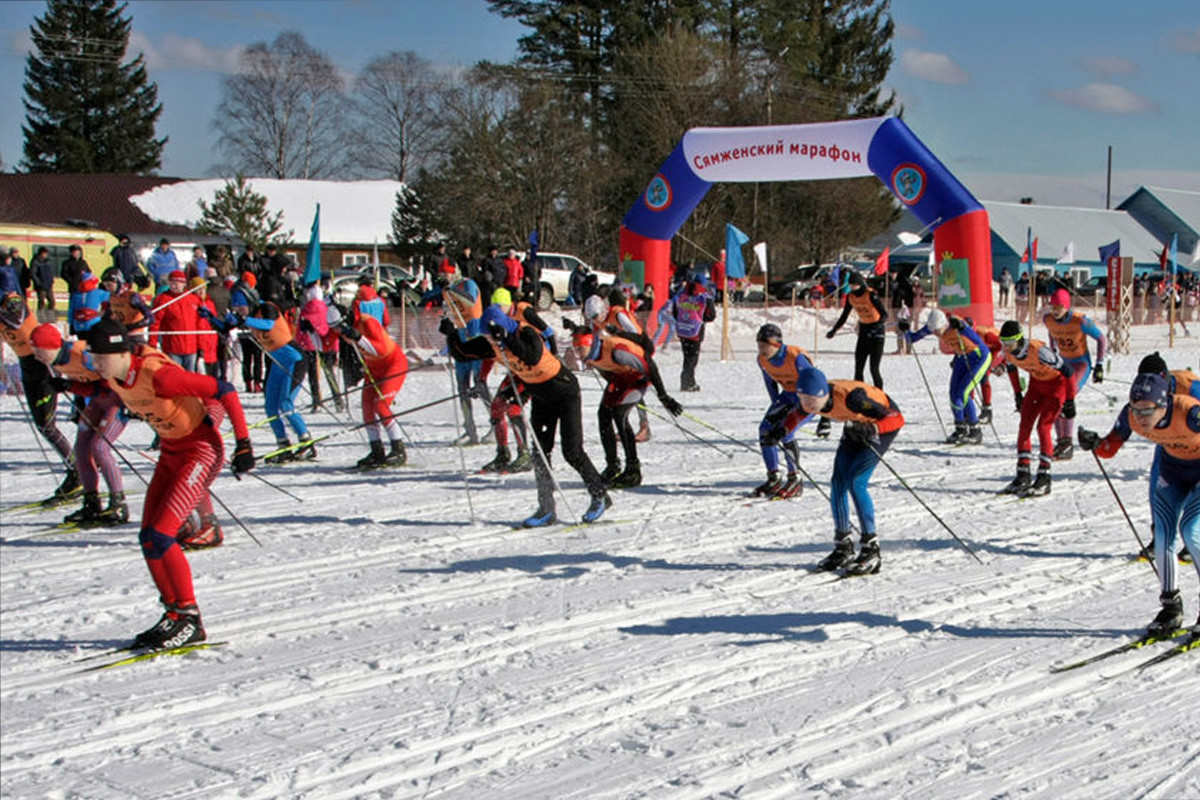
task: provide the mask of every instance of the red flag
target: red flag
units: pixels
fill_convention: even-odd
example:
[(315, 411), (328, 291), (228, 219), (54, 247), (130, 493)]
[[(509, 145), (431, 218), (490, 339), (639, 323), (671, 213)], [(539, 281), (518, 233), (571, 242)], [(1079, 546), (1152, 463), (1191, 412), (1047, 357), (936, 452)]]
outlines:
[[(1033, 256), (1033, 260), (1036, 264), (1038, 247), (1038, 239), (1034, 237), (1032, 244)], [(1021, 257), (1021, 263), (1025, 263), (1029, 262), (1029, 247), (1027, 246)]]
[(889, 262), (889, 255), (890, 247), (885, 247), (884, 250), (876, 260), (874, 268), (874, 275), (883, 275), (888, 272)]
[(1160, 266), (1164, 273), (1167, 269), (1168, 255), (1168, 251), (1166, 246), (1164, 246), (1159, 256)]

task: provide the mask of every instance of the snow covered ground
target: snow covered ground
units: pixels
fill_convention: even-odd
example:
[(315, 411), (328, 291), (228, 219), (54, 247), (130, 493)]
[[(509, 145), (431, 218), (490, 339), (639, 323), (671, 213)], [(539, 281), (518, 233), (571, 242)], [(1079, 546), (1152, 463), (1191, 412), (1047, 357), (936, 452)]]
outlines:
[[(1147, 657), (1145, 651), (1055, 676), (1047, 668), (1103, 650), (1139, 633), (1157, 610), (1157, 583), (1148, 564), (1133, 561), (1134, 537), (1088, 453), (1055, 465), (1053, 495), (1026, 501), (994, 496), (1014, 473), (1016, 417), (1006, 380), (996, 381), (996, 429), (979, 448), (947, 448), (914, 358), (886, 357), (884, 378), (909, 420), (887, 460), (984, 561), (976, 564), (882, 466), (873, 481), (885, 567), (877, 576), (833, 583), (807, 570), (832, 547), (830, 509), (813, 486), (792, 501), (749, 503), (739, 495), (762, 480), (762, 463), (752, 447), (766, 399), (751, 350), (762, 312), (740, 311), (732, 326), (736, 358), (722, 364), (714, 329), (698, 369), (702, 393), (677, 395), (691, 415), (723, 433), (682, 420), (707, 446), (658, 419), (641, 450), (646, 486), (621, 492), (600, 526), (524, 531), (510, 528), (536, 506), (532, 475), (463, 477), (492, 457), (488, 445), (457, 451), (451, 405), (438, 405), (404, 419), (415, 446), (404, 471), (359, 475), (346, 469), (366, 451), (359, 433), (338, 436), (322, 447), (320, 462), (259, 471), (303, 499), (300, 503), (260, 482), (221, 476), (214, 489), (263, 544), (258, 546), (224, 514), (226, 545), (190, 556), (209, 639), (231, 643), (223, 648), (80, 675), (79, 658), (122, 643), (160, 614), (131, 523), (118, 530), (47, 534), (55, 513), (1, 512), (0, 795), (6, 798), (302, 797), (307, 798), (1200, 798), (1200, 661), (1189, 654), (1145, 673), (1111, 676)], [(5, 507), (46, 496), (55, 483), (14, 397), (0, 398), (0, 490)], [(1160, 347), (1172, 367), (1197, 367), (1200, 343), (1183, 338), (1168, 352), (1165, 326), (1136, 329), (1134, 355), (1113, 357), (1109, 382), (1080, 394), (1080, 423), (1105, 432), (1141, 354)], [(1107, 467), (1142, 536), (1147, 536), (1147, 443), (1133, 440)], [(438, 368), (412, 373), (398, 403), (405, 408), (449, 395), (450, 377)], [(833, 377), (851, 377), (853, 335), (820, 342), (819, 364)], [(581, 483), (557, 456), (561, 517), (574, 522), (587, 502)], [(804, 436), (805, 468), (827, 488), (836, 437), (826, 441)], [(945, 418), (948, 362), (923, 341), (919, 352)], [(582, 375), (588, 451), (603, 466), (594, 420), (600, 385)], [(792, 343), (813, 347), (812, 318), (771, 311)], [(1189, 622), (1197, 612), (1197, 576), (1190, 567), (1179, 570)], [(151, 437), (137, 424), (122, 439), (128, 455), (148, 477), (150, 465), (132, 451)], [(675, 346), (659, 357), (671, 389), (676, 388), (680, 353)], [(323, 412), (308, 417), (317, 434), (336, 431), (347, 422)], [(262, 453), (272, 439), (262, 427), (254, 435)], [(259, 397), (250, 398), (251, 419), (263, 417)]]

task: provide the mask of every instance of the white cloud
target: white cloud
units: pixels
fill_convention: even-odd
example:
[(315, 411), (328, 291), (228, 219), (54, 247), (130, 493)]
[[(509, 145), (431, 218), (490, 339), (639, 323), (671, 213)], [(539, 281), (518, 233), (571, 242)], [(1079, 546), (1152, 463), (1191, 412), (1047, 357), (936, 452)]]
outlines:
[(1123, 87), (1113, 84), (1094, 82), (1078, 88), (1052, 91), (1047, 93), (1051, 98), (1061, 103), (1104, 114), (1132, 114), (1159, 111), (1157, 104)]
[(970, 75), (945, 54), (912, 49), (903, 52), (900, 57), (900, 65), (905, 71), (914, 76), (931, 82), (955, 85), (969, 83)]
[(1083, 63), (1084, 68), (1096, 75), (1105, 78), (1120, 75), (1135, 75), (1139, 73), (1139, 67), (1133, 62), (1123, 58), (1112, 56), (1099, 56), (1086, 59)]
[(189, 70), (229, 73), (236, 71), (239, 57), (243, 49), (239, 44), (229, 47), (211, 47), (198, 39), (169, 33), (152, 39), (137, 31), (131, 31), (128, 52), (130, 58), (140, 51), (145, 55), (147, 65), (152, 71)]
[(1178, 32), (1172, 38), (1172, 47), (1179, 52), (1188, 53), (1200, 54), (1200, 26), (1197, 26), (1194, 30)]

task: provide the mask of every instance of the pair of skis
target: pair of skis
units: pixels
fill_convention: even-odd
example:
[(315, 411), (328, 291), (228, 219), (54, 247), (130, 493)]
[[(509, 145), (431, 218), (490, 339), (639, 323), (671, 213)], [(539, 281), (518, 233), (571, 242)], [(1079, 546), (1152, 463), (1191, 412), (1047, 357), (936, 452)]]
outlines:
[(1200, 634), (1187, 628), (1180, 628), (1168, 634), (1158, 635), (1147, 634), (1107, 650), (1075, 662), (1053, 667), (1049, 671), (1054, 674), (1075, 670), (1122, 654), (1147, 648), (1161, 643), (1174, 642), (1173, 646), (1149, 658), (1104, 678), (1109, 679), (1133, 672), (1139, 672), (1145, 669), (1165, 662), (1200, 647)]
[(77, 663), (101, 661), (79, 669), (80, 673), (101, 671), (159, 658), (185, 655), (197, 651), (222, 647), (230, 643), (226, 641), (208, 641), (193, 643), (176, 647), (151, 650), (136, 647), (132, 645), (113, 649), (78, 659)]

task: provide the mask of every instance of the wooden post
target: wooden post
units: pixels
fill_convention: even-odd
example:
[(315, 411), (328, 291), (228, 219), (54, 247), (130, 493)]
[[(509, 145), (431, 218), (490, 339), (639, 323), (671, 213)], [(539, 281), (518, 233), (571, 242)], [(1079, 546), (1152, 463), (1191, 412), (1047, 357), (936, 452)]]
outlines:
[(726, 283), (726, 287), (722, 294), (722, 338), (721, 361), (731, 360), (733, 357), (733, 350), (729, 335), (729, 284), (727, 278)]

